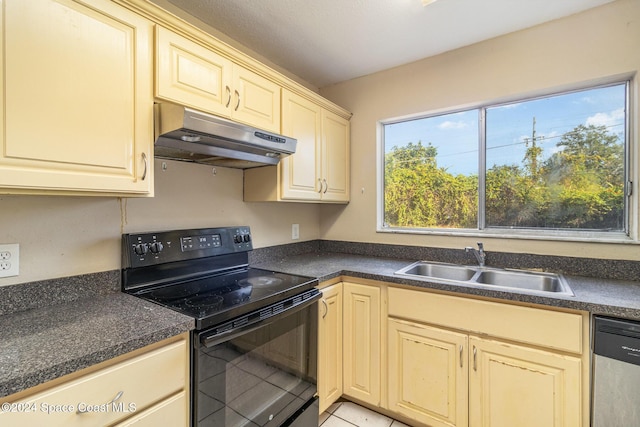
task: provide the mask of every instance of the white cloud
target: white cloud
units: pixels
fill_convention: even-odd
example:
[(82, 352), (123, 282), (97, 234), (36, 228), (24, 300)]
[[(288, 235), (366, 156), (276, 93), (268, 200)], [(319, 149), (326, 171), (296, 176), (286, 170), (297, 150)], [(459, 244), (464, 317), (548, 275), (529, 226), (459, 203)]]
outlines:
[(438, 126), (439, 128), (444, 130), (455, 129), (461, 129), (467, 127), (467, 123), (460, 121), (455, 122), (453, 121), (445, 121)]
[(623, 123), (625, 117), (624, 108), (619, 108), (621, 109), (614, 110), (608, 113), (596, 113), (595, 115), (588, 117), (586, 121), (586, 125), (602, 126), (603, 125), (609, 127)]

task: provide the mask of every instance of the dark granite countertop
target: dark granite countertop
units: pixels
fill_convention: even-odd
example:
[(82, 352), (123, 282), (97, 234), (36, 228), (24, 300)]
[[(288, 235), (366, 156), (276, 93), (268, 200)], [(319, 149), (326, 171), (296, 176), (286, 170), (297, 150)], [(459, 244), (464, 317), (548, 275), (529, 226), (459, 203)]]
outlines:
[[(193, 319), (129, 295), (119, 292), (119, 271), (105, 272), (0, 288), (0, 321), (3, 327), (0, 333), (0, 397), (4, 397), (193, 329)], [(640, 282), (627, 280), (601, 279), (565, 275), (575, 296), (535, 295), (515, 291), (511, 292), (468, 286), (413, 280), (395, 276), (394, 272), (417, 260), (369, 255), (357, 255), (320, 249), (311, 243), (297, 249), (311, 252), (300, 253), (280, 252), (282, 248), (270, 248), (263, 252), (264, 257), (251, 262), (252, 266), (288, 273), (317, 277), (321, 282), (342, 276), (375, 280), (466, 295), (581, 310), (593, 313), (640, 320)], [(388, 253), (388, 248), (384, 247), (382, 253)]]
[(499, 291), (471, 285), (467, 286), (408, 279), (393, 275), (396, 271), (418, 260), (400, 259), (338, 253), (329, 253), (317, 252), (284, 257), (279, 259), (267, 260), (252, 265), (256, 267), (289, 273), (317, 277), (321, 282), (340, 276), (347, 276), (388, 282), (467, 295), (538, 304), (542, 305), (587, 311), (591, 313), (640, 320), (640, 282), (609, 279), (601, 279), (564, 275), (575, 296), (543, 295), (531, 294), (515, 291)]
[(190, 330), (194, 327), (193, 319), (173, 311), (120, 292), (107, 292), (103, 294), (1, 315), (0, 322), (3, 326), (0, 332), (0, 397), (4, 397), (42, 383), (82, 369)]

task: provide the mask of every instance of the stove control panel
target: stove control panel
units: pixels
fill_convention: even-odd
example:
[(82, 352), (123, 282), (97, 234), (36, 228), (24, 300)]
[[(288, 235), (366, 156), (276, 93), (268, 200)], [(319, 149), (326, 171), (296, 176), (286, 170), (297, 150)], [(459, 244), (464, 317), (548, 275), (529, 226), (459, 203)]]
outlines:
[(220, 234), (212, 234), (214, 235), (195, 236), (191, 236), (181, 237), (180, 241), (182, 252), (221, 247), (222, 245), (222, 239)]
[(149, 233), (126, 234), (122, 235), (122, 262), (123, 268), (141, 267), (161, 264), (170, 262), (195, 259), (241, 252), (247, 252), (253, 249), (251, 233), (248, 226), (241, 226), (237, 227), (230, 227), (199, 229), (179, 230)]

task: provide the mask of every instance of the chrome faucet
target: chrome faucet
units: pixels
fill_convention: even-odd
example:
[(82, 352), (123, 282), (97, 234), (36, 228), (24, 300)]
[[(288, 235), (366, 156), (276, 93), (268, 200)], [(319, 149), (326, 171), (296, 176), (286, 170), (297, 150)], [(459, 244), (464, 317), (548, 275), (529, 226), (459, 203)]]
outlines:
[(465, 248), (465, 252), (472, 252), (476, 259), (480, 267), (484, 267), (485, 265), (486, 255), (483, 247), (483, 243), (481, 242), (477, 242), (478, 248), (479, 249), (476, 249), (470, 246), (466, 247)]

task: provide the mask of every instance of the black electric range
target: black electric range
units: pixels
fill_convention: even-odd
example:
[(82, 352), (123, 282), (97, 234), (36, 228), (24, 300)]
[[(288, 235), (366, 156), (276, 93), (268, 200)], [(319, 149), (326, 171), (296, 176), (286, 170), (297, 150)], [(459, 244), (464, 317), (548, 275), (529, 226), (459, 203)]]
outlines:
[(316, 289), (317, 279), (249, 267), (248, 254), (252, 249), (252, 237), (249, 227), (243, 226), (128, 234), (122, 235), (122, 291), (177, 311), (195, 319), (195, 329), (191, 334), (191, 425), (195, 427), (250, 425), (268, 427), (297, 427), (318, 426), (317, 377), (317, 349), (318, 303), (321, 293)]

